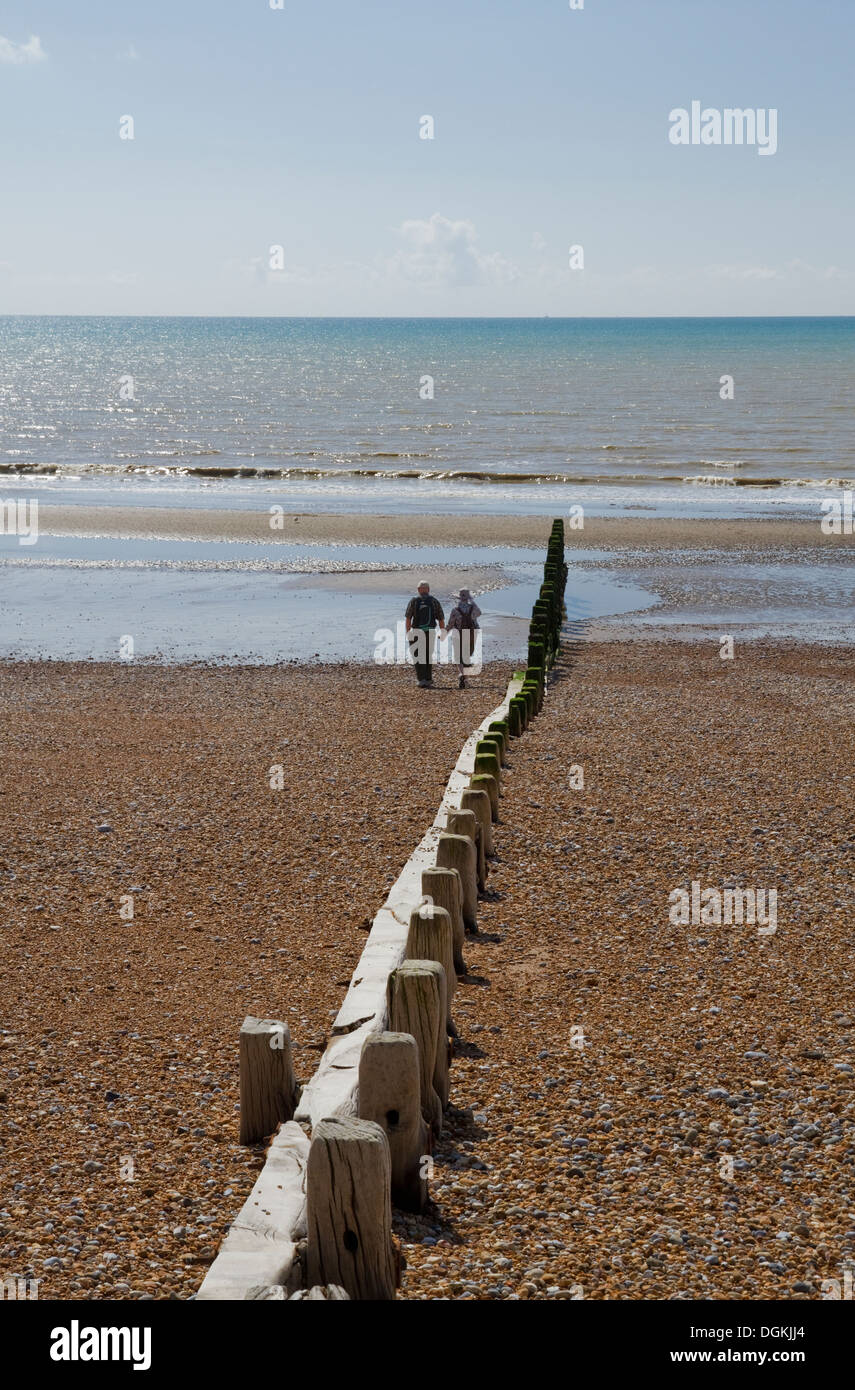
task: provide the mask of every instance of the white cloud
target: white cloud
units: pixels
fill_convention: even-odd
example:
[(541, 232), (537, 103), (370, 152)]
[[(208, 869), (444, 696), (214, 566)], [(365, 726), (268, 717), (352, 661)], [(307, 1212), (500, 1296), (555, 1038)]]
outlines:
[(387, 270), (391, 275), (429, 287), (443, 287), (510, 283), (519, 277), (513, 264), (497, 252), (485, 252), (480, 248), (475, 227), (469, 220), (453, 221), (435, 212), (428, 221), (416, 219), (405, 221), (398, 230), (407, 247), (396, 252), (387, 263)]
[(707, 273), (713, 276), (733, 280), (755, 280), (759, 281), (781, 279), (781, 272), (776, 268), (764, 265), (754, 266), (744, 266), (719, 264), (706, 267)]
[(26, 43), (17, 43), (0, 36), (0, 62), (18, 65), (46, 60), (47, 56), (41, 45), (41, 39), (33, 34)]
[(807, 280), (826, 280), (847, 279), (851, 276), (836, 266), (816, 267), (797, 258), (778, 267), (765, 265), (733, 265), (719, 264), (706, 267), (706, 273), (713, 276), (738, 281), (778, 281), (792, 283)]
[(130, 43), (127, 48), (121, 51), (117, 56), (120, 61), (126, 61), (135, 62), (140, 60), (140, 55), (133, 43)]

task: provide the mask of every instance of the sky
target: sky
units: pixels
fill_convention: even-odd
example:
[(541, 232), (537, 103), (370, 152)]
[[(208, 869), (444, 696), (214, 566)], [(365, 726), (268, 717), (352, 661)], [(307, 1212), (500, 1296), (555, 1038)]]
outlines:
[[(3, 213), (0, 223), (0, 314), (387, 315), (391, 316), (855, 314), (855, 209), (851, 119), (855, 0), (584, 0), (581, 10), (562, 0), (312, 0), (147, 0), (143, 6), (105, 0), (5, 0), (0, 13), (0, 149)], [(698, 101), (706, 112), (735, 108), (777, 112), (777, 151), (763, 156), (756, 145), (673, 144), (671, 113)], [(133, 139), (120, 139), (123, 117), (133, 119)], [(432, 117), (434, 139), (419, 137)]]

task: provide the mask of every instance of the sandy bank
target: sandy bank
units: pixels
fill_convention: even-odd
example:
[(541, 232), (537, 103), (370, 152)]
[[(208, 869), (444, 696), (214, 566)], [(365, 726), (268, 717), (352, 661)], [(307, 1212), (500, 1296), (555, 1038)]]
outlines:
[[(282, 530), (271, 530), (267, 507), (254, 511), (230, 511), (222, 509), (64, 506), (40, 504), (39, 525), (46, 534), (204, 540), (403, 545), (486, 545), (531, 547), (545, 545), (550, 533), (551, 518), (516, 516), (462, 516), (418, 515), (380, 516), (284, 513)], [(632, 517), (590, 518), (581, 531), (566, 530), (567, 547), (618, 547), (728, 549), (766, 549), (782, 546), (855, 549), (855, 536), (824, 536), (817, 522), (781, 520), (693, 520)]]

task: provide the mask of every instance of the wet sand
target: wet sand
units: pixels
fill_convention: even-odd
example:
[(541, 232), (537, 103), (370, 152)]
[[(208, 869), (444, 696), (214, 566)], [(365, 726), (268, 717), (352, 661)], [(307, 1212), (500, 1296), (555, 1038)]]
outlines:
[[(39, 527), (47, 534), (185, 539), (327, 542), (345, 544), (542, 546), (550, 538), (551, 518), (530, 516), (352, 515), (283, 513), (282, 529), (272, 530), (267, 505), (255, 511), (230, 511), (223, 509), (78, 506), (70, 507), (44, 503), (39, 506)], [(627, 516), (611, 518), (586, 518), (582, 530), (565, 529), (567, 547), (616, 547), (732, 549), (767, 549), (779, 546), (855, 549), (855, 536), (825, 536), (818, 522), (787, 520), (656, 519)]]

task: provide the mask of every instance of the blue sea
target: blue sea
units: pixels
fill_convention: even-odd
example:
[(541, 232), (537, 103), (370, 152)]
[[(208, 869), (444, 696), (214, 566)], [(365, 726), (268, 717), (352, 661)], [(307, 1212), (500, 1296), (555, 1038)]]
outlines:
[[(639, 509), (667, 515), (817, 514), (821, 497), (855, 482), (855, 318), (687, 319), (345, 319), (0, 317), (0, 486), (60, 501), (251, 507), (280, 497), (289, 508), (333, 511), (541, 513), (581, 502), (592, 514)], [(721, 378), (733, 378), (733, 399), (721, 399)]]
[[(463, 583), (480, 596), (486, 659), (521, 656), (543, 556), (516, 546), (421, 546), (390, 544), (246, 542), (214, 536), (166, 541), (148, 522), (134, 540), (126, 511), (136, 506), (297, 512), (564, 515), (581, 503), (585, 515), (812, 518), (818, 527), (824, 501), (855, 482), (855, 319), (456, 320), (97, 318), (0, 318), (0, 501), (68, 504), (81, 523), (42, 527), (36, 543), (0, 532), (0, 657), (117, 660), (131, 636), (136, 659), (266, 661), (285, 659), (371, 660), (378, 631), (394, 629), (418, 578), (427, 575), (444, 604)], [(627, 557), (576, 547), (572, 555), (567, 611), (573, 622), (697, 633), (714, 630), (852, 641), (855, 576), (847, 554), (831, 550), (751, 559), (739, 570), (735, 557), (686, 552)], [(120, 506), (111, 523), (93, 507)], [(722, 399), (721, 378), (731, 378), (733, 399)], [(341, 611), (359, 613), (358, 621), (341, 624)]]

